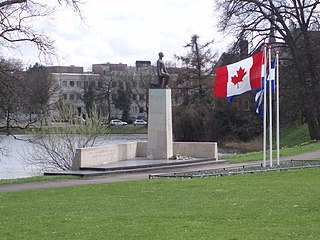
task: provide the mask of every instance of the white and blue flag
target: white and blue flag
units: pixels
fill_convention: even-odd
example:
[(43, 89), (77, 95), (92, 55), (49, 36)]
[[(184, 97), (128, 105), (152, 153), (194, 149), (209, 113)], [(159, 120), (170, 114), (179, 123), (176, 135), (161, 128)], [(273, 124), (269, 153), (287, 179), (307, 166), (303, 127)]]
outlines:
[[(270, 70), (267, 74), (267, 80), (266, 85), (267, 93), (269, 93), (270, 92), (269, 88), (270, 89), (269, 85), (271, 81), (271, 90), (272, 94), (275, 90), (275, 81), (276, 59), (274, 59), (271, 64), (271, 66)], [(262, 120), (263, 117), (263, 112), (262, 101), (264, 93), (264, 77), (262, 77), (262, 86), (261, 90), (256, 93), (255, 98), (256, 113), (257, 113)]]

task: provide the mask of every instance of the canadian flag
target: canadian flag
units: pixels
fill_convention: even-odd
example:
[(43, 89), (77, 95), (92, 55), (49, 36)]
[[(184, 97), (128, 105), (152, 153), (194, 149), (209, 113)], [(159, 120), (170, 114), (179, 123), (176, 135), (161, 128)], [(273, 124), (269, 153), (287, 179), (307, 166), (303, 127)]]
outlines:
[(214, 88), (214, 93), (215, 97), (220, 98), (227, 98), (243, 94), (254, 89), (260, 89), (261, 87), (262, 68), (263, 62), (263, 51), (262, 51), (248, 58), (242, 60), (238, 62), (228, 65), (216, 69), (216, 82)]

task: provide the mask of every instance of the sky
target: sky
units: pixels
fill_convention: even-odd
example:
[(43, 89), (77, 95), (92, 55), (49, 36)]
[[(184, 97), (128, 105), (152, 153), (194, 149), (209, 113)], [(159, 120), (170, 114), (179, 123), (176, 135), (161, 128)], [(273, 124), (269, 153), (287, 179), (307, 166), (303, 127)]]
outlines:
[[(74, 66), (83, 66), (85, 70), (90, 70), (92, 64), (103, 63), (123, 63), (134, 67), (136, 60), (146, 60), (154, 64), (158, 58), (158, 54), (161, 50), (164, 54), (164, 61), (174, 61), (174, 55), (184, 55), (187, 49), (183, 47), (189, 42), (193, 34), (198, 34), (200, 43), (204, 43), (215, 39), (212, 50), (221, 54), (227, 48), (228, 39), (218, 32), (216, 27), (218, 16), (215, 12), (213, 0), (160, 0), (122, 0), (112, 1), (88, 0), (80, 6), (84, 21), (72, 10), (65, 8), (57, 13), (54, 20), (39, 24), (41, 30), (55, 41), (55, 46), (60, 59), (52, 61), (52, 65)], [(14, 56), (23, 60), (24, 64), (32, 65), (36, 62), (40, 62), (44, 65), (50, 65), (38, 59), (38, 51), (34, 47), (29, 47)]]

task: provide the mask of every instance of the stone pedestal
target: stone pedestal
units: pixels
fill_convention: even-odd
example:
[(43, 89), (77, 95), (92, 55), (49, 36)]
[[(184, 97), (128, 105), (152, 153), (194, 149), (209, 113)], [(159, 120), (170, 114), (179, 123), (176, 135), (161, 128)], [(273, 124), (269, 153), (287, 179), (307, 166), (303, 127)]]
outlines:
[(148, 135), (147, 158), (150, 159), (167, 159), (173, 156), (173, 151), (172, 128), (172, 114), (171, 93), (171, 89), (149, 89), (149, 100), (148, 123)]

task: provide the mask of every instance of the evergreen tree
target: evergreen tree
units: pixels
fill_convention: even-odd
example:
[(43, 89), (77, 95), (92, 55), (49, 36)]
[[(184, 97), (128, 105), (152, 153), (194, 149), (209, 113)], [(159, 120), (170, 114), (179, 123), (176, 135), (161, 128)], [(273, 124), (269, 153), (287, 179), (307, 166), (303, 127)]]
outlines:
[(131, 96), (129, 88), (126, 89), (126, 90), (123, 88), (119, 88), (117, 92), (117, 97), (114, 102), (116, 108), (122, 110), (122, 119), (123, 121), (127, 121), (130, 120), (130, 109), (132, 102)]

